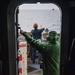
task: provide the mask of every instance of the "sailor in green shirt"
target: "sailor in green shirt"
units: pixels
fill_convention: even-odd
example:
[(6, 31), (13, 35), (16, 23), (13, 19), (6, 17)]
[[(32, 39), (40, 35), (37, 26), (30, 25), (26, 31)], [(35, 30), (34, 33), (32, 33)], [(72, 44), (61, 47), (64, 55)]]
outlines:
[(41, 53), (43, 60), (44, 63), (43, 68), (43, 75), (59, 75), (60, 69), (60, 45), (57, 39), (58, 39), (58, 36), (56, 31), (53, 31), (49, 32), (48, 41), (47, 43), (40, 42), (34, 39), (27, 34), (27, 32), (25, 32), (22, 30), (20, 30), (20, 32), (25, 38), (29, 44), (35, 48)]

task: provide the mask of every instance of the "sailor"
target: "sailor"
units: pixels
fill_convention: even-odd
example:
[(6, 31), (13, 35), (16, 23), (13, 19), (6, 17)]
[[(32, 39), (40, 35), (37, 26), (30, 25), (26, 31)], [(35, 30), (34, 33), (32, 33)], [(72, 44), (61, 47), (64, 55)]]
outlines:
[(60, 45), (57, 39), (58, 39), (58, 36), (56, 31), (53, 31), (49, 32), (48, 39), (47, 38), (48, 42), (47, 43), (45, 42), (39, 42), (39, 41), (34, 39), (27, 34), (27, 32), (25, 32), (22, 30), (20, 30), (20, 32), (25, 38), (31, 46), (35, 48), (42, 54), (43, 62), (44, 62), (43, 67), (43, 75), (59, 75), (60, 67), (59, 69), (60, 61)]

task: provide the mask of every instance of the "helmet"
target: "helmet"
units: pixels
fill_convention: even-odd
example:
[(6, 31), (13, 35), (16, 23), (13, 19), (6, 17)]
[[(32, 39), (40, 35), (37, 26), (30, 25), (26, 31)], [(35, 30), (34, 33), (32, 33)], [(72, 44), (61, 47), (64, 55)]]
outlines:
[(49, 34), (47, 38), (48, 41), (52, 43), (56, 43), (58, 39), (58, 35), (56, 31), (53, 31), (49, 32)]

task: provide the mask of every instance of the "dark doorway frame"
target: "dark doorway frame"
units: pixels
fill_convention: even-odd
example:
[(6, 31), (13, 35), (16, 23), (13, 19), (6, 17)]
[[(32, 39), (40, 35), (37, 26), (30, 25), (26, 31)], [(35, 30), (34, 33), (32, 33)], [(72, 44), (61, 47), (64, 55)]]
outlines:
[[(17, 49), (16, 46), (17, 48), (16, 44), (17, 46), (16, 41), (15, 37), (16, 39), (15, 30), (15, 16), (16, 8), (20, 5), (26, 3), (37, 3), (37, 1), (31, 0), (33, 1), (29, 0), (31, 1), (19, 0), (20, 1), (16, 0), (11, 0), (11, 1), (8, 7), (7, 14), (7, 21), (8, 35), (8, 43), (9, 57), (9, 71), (10, 69), (9, 75), (18, 75), (17, 68), (18, 68), (17, 66), (17, 62), (16, 53)], [(65, 65), (66, 61), (67, 63), (67, 54), (66, 54), (68, 50), (68, 42), (69, 28), (69, 12), (68, 14), (69, 11), (68, 4), (67, 4), (64, 2), (59, 0), (55, 1), (57, 0), (45, 1), (40, 0), (39, 2), (44, 3), (53, 3), (57, 5), (57, 6), (61, 8), (62, 12), (62, 23), (61, 27), (62, 25), (61, 30), (61, 60), (60, 58), (61, 62), (60, 67), (61, 72), (60, 70), (60, 75), (63, 75), (61, 74), (62, 72), (62, 66)]]

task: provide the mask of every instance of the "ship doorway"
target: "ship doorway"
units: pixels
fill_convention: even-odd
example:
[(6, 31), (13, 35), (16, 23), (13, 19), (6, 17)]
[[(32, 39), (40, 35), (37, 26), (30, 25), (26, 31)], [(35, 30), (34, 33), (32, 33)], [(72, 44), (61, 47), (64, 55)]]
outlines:
[[(38, 24), (38, 29), (40, 29), (40, 26), (43, 25), (46, 30), (47, 28), (48, 32), (51, 31), (57, 31), (59, 37), (58, 41), (59, 41), (61, 45), (60, 39), (61, 41), (61, 36), (60, 38), (61, 32), (61, 26), (62, 22), (61, 24), (62, 14), (61, 10), (56, 4), (52, 3), (44, 3), (36, 2), (38, 3), (27, 4), (23, 4), (19, 6), (18, 7), (19, 12), (18, 15), (18, 28), (19, 28), (20, 28), (25, 31), (28, 32), (29, 36), (31, 33), (32, 28), (33, 30), (33, 24), (36, 23)], [(32, 74), (37, 75), (37, 74), (40, 75), (42, 74), (42, 69), (40, 69), (40, 64), (36, 63), (38, 62), (38, 51), (36, 54), (36, 62), (34, 65), (32, 62), (32, 58), (31, 47), (27, 42), (27, 61), (24, 62), (27, 62), (27, 75), (34, 75)], [(45, 36), (43, 31), (42, 34), (41, 38), (42, 42), (46, 42), (46, 34)], [(22, 36), (19, 40), (23, 40), (24, 42), (24, 37), (22, 35), (20, 35), (18, 36)], [(18, 33), (20, 34), (20, 33), (19, 29), (18, 29)]]
[[(31, 1), (32, 0), (27, 1), (23, 0), (18, 0), (20, 1), (14, 0), (16, 1), (11, 0), (11, 2), (9, 4), (7, 11), (7, 23), (8, 37), (8, 44), (9, 58), (9, 64), (8, 62), (10, 70), (9, 73), (11, 75), (18, 75), (18, 70), (17, 59), (17, 55), (18, 51), (17, 53), (18, 48), (16, 47), (18, 47), (17, 44), (17, 35), (16, 37), (17, 34), (16, 33), (17, 31), (15, 27), (17, 26), (15, 25), (16, 21), (15, 22), (16, 18), (14, 17), (17, 17), (15, 13), (17, 8), (18, 7), (22, 4), (27, 3), (31, 4), (32, 2), (33, 4), (38, 2), (33, 0)], [(42, 3), (46, 3), (44, 2), (48, 3), (52, 1), (52, 3), (55, 3), (58, 7), (61, 14), (60, 18), (62, 22), (61, 25), (62, 25), (61, 30), (61, 42), (60, 40), (61, 44), (61, 57), (60, 61), (61, 59), (60, 68), (61, 72), (60, 70), (60, 75), (62, 75), (64, 73), (65, 69), (64, 70), (67, 59), (68, 44), (70, 43), (68, 43), (69, 37), (68, 39), (69, 33), (69, 12), (68, 14), (69, 10), (68, 4), (64, 3), (66, 2), (56, 1), (57, 0), (53, 1), (52, 0), (50, 1), (39, 1)], [(53, 10), (54, 12), (54, 9)]]

